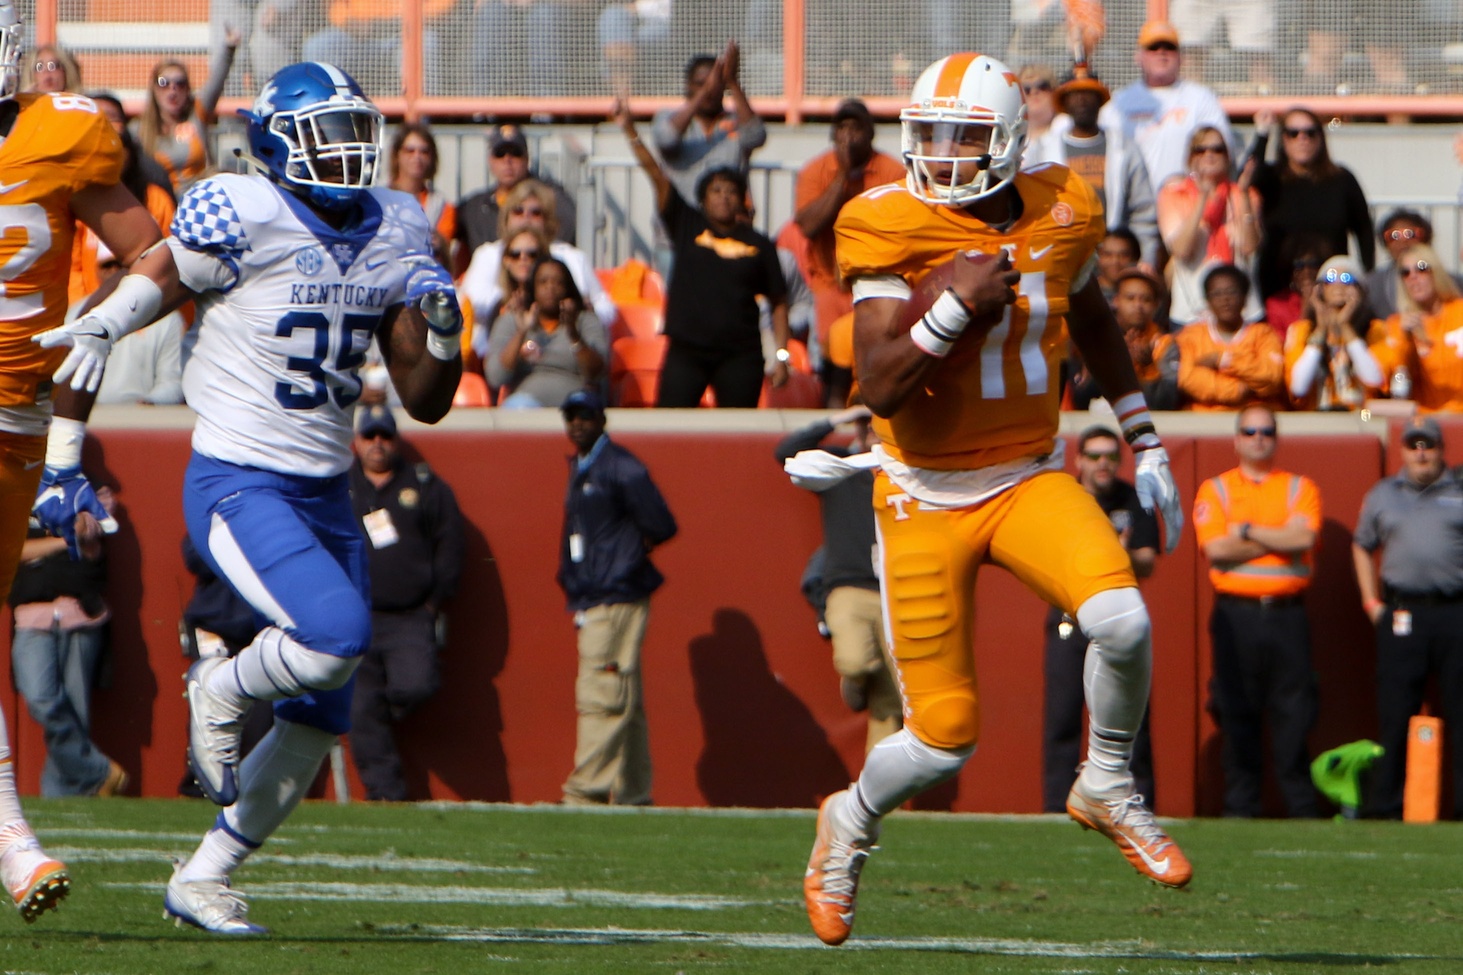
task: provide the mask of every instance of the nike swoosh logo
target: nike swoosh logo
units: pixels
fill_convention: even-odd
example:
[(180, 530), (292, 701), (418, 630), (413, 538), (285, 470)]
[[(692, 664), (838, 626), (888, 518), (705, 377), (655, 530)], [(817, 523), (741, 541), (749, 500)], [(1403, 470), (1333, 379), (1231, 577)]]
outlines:
[(1141, 845), (1133, 842), (1132, 847), (1140, 857), (1156, 875), (1163, 876), (1167, 874), (1170, 863), (1169, 859), (1165, 857), (1162, 861), (1155, 860), (1145, 851)]
[(1038, 261), (1044, 257), (1053, 249), (1054, 245), (1050, 245), (1039, 250), (1033, 247), (1029, 252), (1031, 260)]
[(389, 259), (384, 259), (372, 262), (366, 262), (364, 266), (367, 271), (375, 270), (377, 268), (389, 262)]
[(28, 183), (29, 179), (24, 179), (16, 183), (10, 184), (0, 183), (0, 195), (2, 195), (19, 188)]

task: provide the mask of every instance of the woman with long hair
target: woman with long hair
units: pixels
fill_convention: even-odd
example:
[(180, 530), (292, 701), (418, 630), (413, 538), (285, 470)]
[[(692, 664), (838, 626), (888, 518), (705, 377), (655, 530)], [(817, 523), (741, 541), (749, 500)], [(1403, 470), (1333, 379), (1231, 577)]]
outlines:
[(432, 187), (438, 169), (439, 159), (437, 143), (429, 127), (422, 123), (406, 122), (398, 127), (390, 147), (390, 188), (411, 194), (422, 206), (432, 230), (432, 246), (440, 263), (449, 268), (449, 245), (456, 233), (457, 215), (455, 206), (442, 194)]
[[(1261, 297), (1267, 298), (1288, 287), (1292, 270), (1285, 260), (1286, 242), (1296, 234), (1307, 232), (1322, 235), (1331, 254), (1349, 253), (1348, 235), (1354, 237), (1361, 265), (1368, 272), (1374, 267), (1375, 241), (1366, 198), (1353, 173), (1331, 160), (1326, 139), (1326, 127), (1314, 112), (1297, 106), (1281, 115), (1280, 137), (1281, 149), (1275, 162), (1261, 165), (1253, 180), (1263, 202), (1263, 238), (1258, 269)], [(1254, 157), (1264, 159), (1268, 133), (1275, 121), (1274, 113), (1260, 112), (1254, 118), (1259, 138)]]
[(80, 93), (82, 89), (82, 78), (79, 64), (70, 52), (58, 45), (51, 44), (38, 47), (34, 56), (25, 62), (26, 77), (24, 85), (24, 91), (42, 93), (67, 92)]
[(531, 271), (532, 303), (522, 311), (505, 310), (494, 324), (487, 348), (486, 369), (489, 385), (508, 391), (500, 406), (508, 409), (559, 407), (571, 393), (597, 383), (603, 373), (608, 351), (608, 334), (592, 310), (587, 308), (568, 268), (562, 261), (546, 256), (539, 259)]
[(149, 80), (147, 100), (137, 125), (137, 138), (144, 152), (161, 163), (168, 172), (176, 193), (180, 195), (195, 181), (213, 169), (207, 126), (216, 119), (216, 110), (240, 37), (239, 31), (231, 29), (225, 46), (219, 50), (210, 66), (208, 86), (195, 98), (187, 68), (182, 62), (172, 59), (161, 60), (154, 68)]
[(1421, 243), (1408, 248), (1396, 260), (1398, 312), (1387, 319), (1385, 340), (1372, 347), (1385, 375), (1392, 377), (1398, 369), (1406, 370), (1412, 397), (1422, 412), (1463, 411), (1463, 353), (1447, 337), (1463, 328), (1463, 295), (1431, 246)]
[(1382, 340), (1387, 332), (1384, 323), (1374, 319), (1367, 300), (1360, 267), (1343, 254), (1327, 260), (1316, 273), (1303, 318), (1293, 323), (1285, 335), (1285, 362), (1287, 386), (1293, 408), (1303, 410), (1354, 410), (1362, 408), (1367, 398), (1378, 395), (1387, 380), (1369, 346)]
[[(1222, 133), (1212, 126), (1199, 127), (1190, 137), (1188, 151), (1188, 175), (1171, 177), (1160, 190), (1156, 201), (1160, 235), (1169, 253), (1168, 282), (1171, 296), (1170, 319), (1174, 325), (1188, 325), (1206, 316), (1203, 282), (1209, 270), (1230, 263), (1244, 270), (1251, 267), (1260, 242), (1259, 232), (1260, 196), (1249, 184), (1255, 168), (1252, 160), (1233, 181), (1229, 149)], [(1264, 315), (1252, 288), (1243, 309), (1245, 321), (1257, 321)]]

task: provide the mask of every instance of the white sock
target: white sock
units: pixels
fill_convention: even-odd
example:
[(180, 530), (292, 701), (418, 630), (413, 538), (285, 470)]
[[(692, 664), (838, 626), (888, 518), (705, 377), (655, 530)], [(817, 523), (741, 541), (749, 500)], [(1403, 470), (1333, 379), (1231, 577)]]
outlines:
[(192, 882), (202, 880), (221, 882), (227, 879), (232, 873), (259, 845), (251, 843), (229, 830), (224, 814), (220, 812), (213, 827), (204, 836), (198, 847), (179, 872), (179, 879), (183, 882)]
[(343, 686), (354, 671), (360, 658), (344, 658), (312, 650), (299, 643), (278, 627), (270, 626), (260, 631), (252, 642), (235, 657), (216, 669), (210, 679), (210, 691), (224, 695), (238, 695), (249, 699), (270, 701), (298, 697), (313, 690), (330, 690)]
[(13, 822), (24, 822), (24, 816), (20, 804), (15, 782), (12, 758), (8, 738), (8, 724), (2, 711), (0, 711), (0, 826), (7, 825)]
[(975, 750), (975, 746), (956, 751), (935, 748), (922, 741), (906, 728), (880, 741), (868, 754), (861, 775), (850, 791), (849, 801), (844, 804), (839, 823), (855, 835), (869, 838), (877, 835), (879, 820), (909, 799), (957, 774)]
[(1089, 788), (1108, 792), (1126, 785), (1132, 778), (1129, 770), (1134, 740), (1146, 709), (1151, 677), (1151, 640), (1148, 613), (1136, 589), (1126, 588), (1098, 593), (1077, 609), (1078, 626), (1091, 638), (1084, 662), (1084, 687), (1089, 716), (1088, 756), (1082, 775)]

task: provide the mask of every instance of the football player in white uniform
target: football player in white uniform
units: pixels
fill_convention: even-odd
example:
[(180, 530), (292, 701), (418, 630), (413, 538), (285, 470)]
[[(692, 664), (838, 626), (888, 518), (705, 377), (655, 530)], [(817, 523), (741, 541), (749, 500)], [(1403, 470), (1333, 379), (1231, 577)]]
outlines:
[[(404, 193), (373, 187), (381, 116), (352, 79), (326, 63), (302, 63), (283, 68), (265, 86), (247, 117), (249, 149), (264, 175), (223, 175), (196, 182), (179, 203), (170, 238), (143, 257), (113, 295), (80, 320), (39, 337), (41, 344), (72, 346), (55, 380), (94, 389), (115, 339), (192, 297), (198, 305), (198, 340), (184, 371), (185, 396), (198, 416), (184, 492), (185, 519), (197, 550), (256, 608), (264, 628), (236, 658), (204, 657), (186, 675), (190, 711), (189, 762), (205, 794), (224, 808), (192, 857), (176, 866), (165, 897), (165, 915), (222, 934), (262, 934), (228, 881), (233, 871), (278, 828), (308, 788), (338, 735), (349, 729), (351, 676), (370, 639), (366, 555), (347, 491), (352, 413), (363, 386), (357, 372), (375, 335), (407, 413), (433, 423), (447, 413), (459, 379), (461, 316), (449, 276), (432, 257), (430, 230), (418, 202)], [(238, 760), (240, 720), (255, 700), (275, 701), (275, 727), (241, 765)]]

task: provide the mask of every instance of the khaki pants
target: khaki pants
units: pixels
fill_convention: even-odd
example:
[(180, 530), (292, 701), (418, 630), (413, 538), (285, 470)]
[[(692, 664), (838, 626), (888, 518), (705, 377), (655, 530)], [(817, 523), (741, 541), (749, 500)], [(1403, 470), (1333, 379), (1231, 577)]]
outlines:
[(831, 589), (826, 600), (825, 619), (832, 641), (834, 667), (841, 677), (864, 680), (868, 703), (868, 729), (866, 752), (881, 740), (902, 727), (902, 702), (888, 657), (881, 598), (877, 591), (848, 586)]
[(648, 598), (636, 602), (597, 606), (582, 612), (578, 618), (579, 671), (576, 682), (577, 736), (575, 767), (563, 787), (565, 804), (609, 803), (627, 805), (650, 805), (651, 769), (640, 669), (640, 653), (648, 619)]

